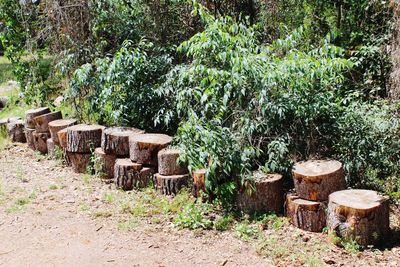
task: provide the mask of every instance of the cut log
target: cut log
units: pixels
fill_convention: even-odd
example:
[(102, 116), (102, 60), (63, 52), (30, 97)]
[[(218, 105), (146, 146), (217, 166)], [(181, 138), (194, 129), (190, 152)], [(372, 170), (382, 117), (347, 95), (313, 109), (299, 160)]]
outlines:
[(61, 111), (57, 111), (59, 112), (53, 112), (41, 115), (34, 118), (36, 132), (41, 133), (45, 132), (49, 132), (49, 128), (48, 124), (52, 121), (62, 119), (62, 115)]
[(169, 145), (172, 141), (172, 137), (162, 134), (141, 134), (137, 135), (131, 135), (129, 140), (130, 148), (130, 156), (132, 161), (137, 162), (141, 164), (153, 166), (157, 167), (158, 163), (158, 152)]
[(9, 102), (9, 97), (5, 96), (0, 96), (0, 110), (6, 107), (8, 102)]
[(57, 134), (59, 131), (71, 126), (75, 125), (77, 122), (77, 120), (73, 119), (62, 119), (58, 120), (50, 121), (48, 125), (51, 136), (51, 137), (56, 145), (60, 145), (59, 139)]
[(379, 244), (387, 238), (389, 231), (389, 198), (381, 195), (374, 191), (368, 190), (352, 189), (354, 190), (345, 190), (332, 193), (329, 197), (327, 224), (330, 233), (334, 233), (339, 237), (345, 240), (355, 240), (358, 244), (363, 246)]
[(179, 175), (188, 173), (187, 165), (185, 164), (178, 164), (177, 160), (181, 154), (181, 151), (178, 149), (169, 149), (167, 148), (160, 151), (159, 150), (158, 157), (158, 172), (162, 175), (168, 176), (169, 175)]
[(24, 122), (21, 120), (16, 120), (9, 122), (7, 125), (7, 131), (10, 138), (12, 142), (26, 143), (26, 138), (24, 128)]
[(326, 206), (323, 202), (319, 202), (306, 200), (300, 198), (296, 195), (292, 194), (288, 194), (286, 198), (285, 208), (285, 212), (291, 223), (296, 227), (307, 231), (316, 232), (321, 232), (326, 225)]
[(180, 190), (188, 185), (189, 178), (189, 174), (179, 175), (165, 176), (158, 173), (156, 175), (155, 173), (156, 185), (157, 189), (159, 190), (161, 194), (168, 195), (176, 195)]
[(67, 128), (67, 143), (66, 147), (67, 151), (71, 152), (80, 153), (89, 153), (97, 147), (100, 147), (101, 143), (101, 138), (104, 127), (97, 125), (92, 125), (81, 124), (73, 126)]
[(44, 154), (48, 153), (47, 148), (47, 139), (51, 138), (49, 133), (37, 133), (35, 130), (33, 133), (34, 143), (35, 149), (40, 152)]
[(114, 167), (116, 159), (116, 155), (106, 154), (101, 147), (95, 149), (94, 153), (95, 157), (94, 166), (94, 170), (96, 175), (103, 179), (112, 179), (114, 175)]
[(193, 187), (192, 192), (194, 197), (199, 197), (201, 191), (205, 192), (206, 170), (207, 169), (201, 169), (192, 172), (193, 182)]
[(115, 163), (114, 172), (114, 182), (117, 188), (124, 190), (132, 190), (138, 181), (140, 181), (140, 172), (142, 168), (142, 165), (137, 163), (132, 162), (130, 159), (117, 159)]
[(0, 131), (4, 131), (5, 134), (7, 130), (7, 124), (15, 121), (21, 120), (21, 118), (19, 117), (8, 117), (10, 118), (5, 118), (0, 120)]
[(137, 183), (137, 187), (143, 188), (148, 186), (150, 183), (150, 181), (153, 181), (153, 177), (155, 173), (155, 172), (154, 168), (148, 167), (143, 167), (140, 172), (140, 179), (138, 185)]
[(330, 160), (309, 160), (311, 161), (302, 162), (295, 164), (293, 170), (293, 177), (296, 193), (301, 198), (314, 201), (324, 201), (328, 200), (328, 196), (333, 192), (345, 189), (346, 185), (344, 173), (341, 162)]
[(75, 173), (86, 173), (90, 171), (91, 163), (91, 153), (75, 153), (66, 151), (66, 157), (69, 161), (70, 165)]
[(102, 142), (101, 146), (104, 152), (108, 154), (112, 154), (118, 157), (129, 157), (129, 136), (133, 134), (143, 134), (145, 131), (134, 128), (122, 127), (111, 127), (113, 128), (108, 128), (103, 131)]
[(65, 129), (58, 131), (57, 134), (59, 145), (61, 147), (65, 149), (66, 149), (67, 145), (67, 136), (68, 128), (65, 128)]
[(47, 148), (48, 154), (50, 158), (55, 159), (56, 154), (54, 141), (50, 138), (48, 139), (47, 140)]
[(34, 118), (41, 115), (46, 114), (51, 112), (49, 108), (47, 107), (43, 107), (41, 108), (33, 109), (26, 111), (25, 116), (26, 114), (26, 127), (29, 128), (35, 128), (35, 125)]
[(255, 172), (253, 175), (254, 179), (253, 188), (255, 190), (246, 190), (246, 188), (241, 189), (238, 195), (237, 203), (240, 210), (246, 213), (251, 213), (258, 212), (262, 213), (271, 212), (278, 214), (282, 213), (284, 201), (283, 186), (283, 176), (279, 174), (267, 174), (260, 172)]
[(27, 143), (30, 149), (31, 148), (32, 150), (36, 150), (35, 145), (33, 134), (33, 132), (36, 130), (34, 129), (24, 127), (26, 128), (24, 128), (25, 134), (25, 138), (26, 136)]

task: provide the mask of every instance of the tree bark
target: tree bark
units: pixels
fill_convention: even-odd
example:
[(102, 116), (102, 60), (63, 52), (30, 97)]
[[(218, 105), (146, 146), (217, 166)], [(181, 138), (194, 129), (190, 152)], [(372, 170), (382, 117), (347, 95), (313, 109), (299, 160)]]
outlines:
[(77, 173), (84, 173), (88, 172), (89, 168), (91, 165), (91, 153), (78, 153), (70, 152), (66, 151), (66, 156), (73, 169), (74, 172)]
[(206, 169), (199, 169), (201, 170), (196, 170), (192, 172), (193, 181), (193, 185), (192, 192), (193, 196), (197, 198), (201, 195), (200, 194), (201, 191), (205, 192)]
[(368, 190), (352, 189), (354, 190), (345, 190), (332, 193), (329, 197), (327, 223), (329, 231), (346, 240), (354, 240), (359, 244), (363, 246), (380, 244), (388, 237), (389, 231), (389, 198), (381, 195), (374, 191)]
[(56, 156), (55, 149), (55, 145), (53, 140), (51, 139), (53, 138), (48, 138), (46, 142), (47, 142), (47, 148), (48, 154), (51, 159), (55, 159), (55, 154)]
[(114, 182), (117, 188), (119, 188), (126, 191), (128, 190), (132, 190), (140, 180), (140, 172), (142, 169), (142, 165), (137, 163), (132, 162), (130, 159), (117, 159), (115, 163), (114, 172)]
[(108, 154), (112, 154), (118, 157), (129, 157), (129, 136), (133, 134), (143, 134), (145, 131), (134, 128), (122, 127), (111, 127), (113, 128), (108, 128), (103, 131), (102, 140), (101, 146), (104, 152)]
[(49, 122), (56, 120), (62, 119), (62, 115), (61, 111), (57, 111), (59, 112), (53, 112), (41, 115), (34, 118), (36, 132), (41, 133), (45, 132), (49, 132), (49, 125), (48, 127)]
[(7, 131), (10, 138), (12, 142), (26, 143), (26, 138), (24, 130), (24, 122), (21, 120), (16, 120), (7, 124)]
[(302, 162), (295, 164), (293, 170), (293, 178), (296, 191), (296, 194), (301, 198), (314, 201), (324, 201), (328, 200), (328, 196), (333, 192), (345, 189), (346, 185), (344, 173), (341, 162), (330, 160), (309, 160), (311, 161)]
[(176, 195), (182, 188), (188, 186), (189, 176), (188, 174), (180, 175), (165, 176), (158, 173), (156, 175), (155, 173), (156, 185), (157, 189), (159, 190), (161, 194), (168, 195)]
[(58, 136), (58, 134), (57, 134), (59, 131), (71, 126), (75, 125), (77, 122), (77, 120), (73, 119), (62, 119), (58, 120), (50, 121), (48, 125), (52, 140), (54, 141), (54, 144), (59, 146), (60, 144)]
[(94, 153), (95, 157), (94, 168), (96, 175), (103, 179), (108, 180), (112, 179), (114, 176), (114, 167), (116, 159), (116, 156), (111, 154), (106, 154), (101, 147), (95, 149)]
[(36, 150), (35, 145), (33, 133), (35, 130), (36, 129), (27, 128), (25, 127), (24, 129), (27, 142), (28, 146), (33, 150)]
[(83, 153), (89, 153), (97, 147), (100, 147), (101, 143), (101, 138), (104, 127), (97, 125), (90, 125), (81, 124), (73, 126), (67, 128), (67, 144), (66, 148), (68, 152)]
[(131, 135), (129, 140), (130, 146), (130, 156), (132, 161), (142, 164), (146, 165), (155, 166), (155, 168), (158, 164), (158, 160), (157, 156), (159, 151), (168, 146), (172, 141), (172, 137), (162, 134), (141, 134), (137, 135)]
[(35, 125), (34, 118), (41, 115), (46, 114), (51, 112), (49, 108), (47, 107), (40, 107), (42, 108), (33, 109), (26, 111), (25, 116), (26, 114), (26, 127), (29, 128), (35, 128)]
[(188, 170), (187, 165), (182, 163), (177, 164), (179, 163), (177, 161), (181, 153), (182, 152), (178, 149), (169, 149), (167, 148), (160, 151), (159, 150), (158, 157), (158, 173), (159, 173), (166, 176), (171, 175), (176, 175), (187, 174)]
[(47, 149), (47, 139), (51, 138), (49, 133), (37, 133), (36, 130), (33, 132), (34, 144), (34, 145), (37, 151), (42, 152), (40, 153), (45, 154), (48, 152)]

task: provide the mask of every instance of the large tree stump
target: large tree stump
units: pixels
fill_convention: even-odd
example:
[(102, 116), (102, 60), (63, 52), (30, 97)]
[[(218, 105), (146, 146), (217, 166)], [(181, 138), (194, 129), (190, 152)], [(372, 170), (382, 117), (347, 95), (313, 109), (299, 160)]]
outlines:
[(24, 128), (26, 140), (29, 148), (33, 149), (31, 150), (36, 150), (35, 145), (33, 134), (33, 132), (36, 130), (34, 129), (24, 127), (26, 128)]
[(73, 126), (67, 128), (67, 144), (66, 148), (68, 152), (83, 153), (89, 153), (97, 147), (100, 147), (101, 143), (101, 138), (104, 127), (97, 125), (92, 125), (81, 124)]
[(326, 225), (326, 205), (322, 202), (311, 201), (302, 199), (297, 196), (293, 194), (288, 194), (286, 198), (285, 209), (286, 215), (289, 219), (292, 224), (296, 227), (307, 231), (316, 232), (321, 232)]
[(33, 133), (34, 143), (35, 149), (43, 154), (45, 154), (48, 152), (47, 147), (47, 139), (51, 138), (49, 133), (39, 133), (35, 131)]
[(331, 193), (337, 191), (345, 189), (346, 185), (344, 173), (341, 162), (330, 160), (311, 160), (304, 162), (300, 162), (294, 165), (293, 172), (293, 177), (296, 193), (301, 198), (316, 201), (326, 201)]
[(158, 165), (158, 152), (169, 145), (172, 141), (172, 137), (162, 134), (141, 134), (137, 135), (131, 135), (129, 140), (130, 148), (130, 156), (132, 161), (145, 165), (156, 166)]
[(108, 154), (112, 154), (118, 157), (129, 157), (129, 136), (133, 134), (143, 134), (145, 131), (138, 129), (134, 128), (122, 127), (111, 127), (113, 128), (108, 128), (103, 131), (102, 140), (101, 146), (104, 152)]
[(40, 108), (27, 110), (25, 114), (26, 116), (26, 127), (29, 128), (35, 128), (35, 125), (34, 118), (41, 115), (46, 114), (51, 112), (49, 108), (47, 107), (42, 107)]
[(165, 176), (158, 173), (156, 175), (155, 173), (156, 186), (160, 193), (166, 195), (176, 195), (180, 190), (188, 185), (189, 178), (189, 174), (179, 175)]
[(68, 160), (68, 162), (72, 168), (75, 173), (86, 173), (90, 170), (92, 154), (90, 153), (78, 153), (70, 152), (66, 151), (66, 157)]
[(71, 126), (75, 125), (77, 122), (77, 120), (73, 119), (62, 119), (58, 120), (50, 121), (48, 125), (52, 140), (53, 140), (55, 145), (60, 145), (58, 134), (59, 131)]
[(36, 132), (49, 132), (49, 128), (48, 124), (52, 121), (62, 119), (62, 115), (61, 111), (57, 111), (59, 112), (53, 112), (41, 115), (34, 118)]
[(101, 178), (107, 180), (112, 179), (114, 175), (114, 167), (116, 159), (116, 156), (111, 154), (106, 154), (101, 147), (95, 149), (94, 153), (95, 157), (94, 168), (96, 175), (97, 175)]
[(115, 163), (114, 170), (114, 182), (117, 188), (119, 188), (125, 190), (132, 190), (138, 181), (140, 181), (140, 172), (142, 168), (142, 165), (137, 163), (132, 162), (130, 159), (117, 159)]
[(10, 138), (12, 142), (26, 143), (26, 138), (24, 128), (24, 122), (21, 120), (16, 120), (9, 122), (7, 125), (7, 131)]
[(253, 185), (255, 190), (246, 190), (246, 188), (242, 188), (238, 196), (237, 202), (239, 209), (246, 213), (263, 212), (261, 213), (269, 212), (273, 212), (277, 214), (281, 213), (283, 209), (284, 200), (283, 191), (283, 176), (279, 174), (267, 174), (259, 172), (255, 172), (253, 175), (254, 179)]
[(55, 159), (56, 154), (54, 140), (53, 142), (52, 138), (48, 138), (46, 142), (47, 142), (47, 148), (48, 154), (50, 158)]
[(195, 198), (199, 197), (201, 191), (205, 192), (206, 170), (207, 169), (200, 169), (192, 172), (193, 184), (192, 193)]
[(344, 190), (333, 193), (329, 196), (327, 224), (330, 232), (346, 240), (354, 240), (359, 244), (363, 246), (378, 244), (385, 240), (390, 230), (389, 227), (389, 198), (381, 195), (374, 191), (368, 190), (352, 189), (354, 190)]
[(188, 170), (187, 165), (182, 163), (178, 164), (177, 160), (182, 152), (178, 149), (170, 149), (166, 148), (158, 152), (158, 173), (159, 173), (166, 176), (171, 175), (176, 175), (187, 174)]

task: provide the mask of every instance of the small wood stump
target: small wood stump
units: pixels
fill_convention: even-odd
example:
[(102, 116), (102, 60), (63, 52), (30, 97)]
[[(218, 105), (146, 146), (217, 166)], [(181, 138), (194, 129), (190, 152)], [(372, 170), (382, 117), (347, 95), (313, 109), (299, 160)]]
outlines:
[(293, 194), (288, 194), (286, 198), (285, 208), (287, 216), (292, 224), (296, 227), (307, 231), (316, 232), (321, 232), (326, 225), (326, 205), (322, 202), (311, 201), (302, 199), (297, 196)]
[(102, 140), (101, 146), (104, 152), (108, 154), (112, 154), (118, 157), (129, 157), (129, 136), (133, 134), (143, 134), (145, 131), (134, 128), (122, 127), (111, 127), (113, 128), (108, 128), (103, 131)]
[(47, 139), (51, 138), (50, 137), (50, 134), (45, 132), (46, 133), (39, 133), (35, 131), (33, 133), (34, 143), (35, 149), (43, 154), (45, 154), (48, 152), (47, 147)]
[(147, 167), (143, 167), (140, 172), (140, 180), (137, 186), (141, 188), (148, 186), (151, 180), (152, 182), (153, 178), (155, 171), (153, 168)]
[(344, 173), (341, 162), (330, 160), (311, 160), (304, 162), (300, 162), (294, 165), (293, 171), (293, 177), (296, 193), (301, 198), (314, 201), (324, 201), (328, 200), (328, 196), (333, 192), (345, 189), (346, 185)]
[(59, 112), (53, 112), (41, 115), (34, 118), (36, 132), (41, 133), (45, 132), (49, 132), (49, 128), (48, 124), (52, 121), (62, 119), (62, 115), (61, 111), (57, 111)]
[(35, 145), (33, 134), (33, 132), (36, 130), (34, 129), (24, 127), (26, 128), (24, 128), (25, 134), (25, 138), (26, 136), (27, 143), (30, 149), (31, 148), (32, 150), (36, 150)]
[(95, 149), (96, 147), (100, 147), (101, 143), (101, 138), (104, 127), (98, 125), (94, 125), (78, 124), (80, 125), (71, 126), (67, 128), (67, 141), (66, 150), (70, 152), (79, 153), (90, 153), (92, 149)]
[(50, 121), (48, 125), (50, 133), (55, 145), (60, 145), (58, 134), (59, 131), (71, 126), (75, 125), (77, 122), (77, 120), (73, 119), (62, 119), (58, 120)]
[(116, 156), (111, 154), (106, 154), (101, 147), (95, 149), (94, 153), (95, 157), (94, 168), (96, 175), (97, 175), (101, 178), (107, 180), (112, 179), (114, 176), (114, 167), (116, 159)]
[(169, 175), (176, 175), (187, 174), (188, 170), (187, 165), (183, 164), (178, 164), (178, 162), (177, 161), (182, 152), (178, 149), (170, 149), (166, 148), (158, 152), (158, 172), (162, 175), (168, 176)]
[(132, 162), (130, 159), (117, 159), (115, 163), (114, 172), (114, 182), (117, 188), (127, 191), (128, 190), (132, 190), (136, 184), (140, 181), (140, 172), (142, 168), (142, 165), (137, 163)]
[(54, 140), (53, 142), (52, 138), (48, 138), (50, 139), (47, 139), (47, 148), (48, 154), (50, 158), (55, 159), (56, 155)]
[(206, 169), (199, 169), (201, 170), (196, 170), (192, 172), (193, 181), (193, 185), (192, 192), (193, 196), (197, 198), (201, 195), (200, 194), (201, 191), (205, 192), (206, 188), (205, 189), (206, 173)]
[(5, 96), (0, 96), (0, 110), (6, 107), (8, 102), (9, 102), (9, 97)]
[(354, 190), (344, 190), (333, 193), (329, 196), (327, 224), (330, 232), (335, 234), (339, 237), (349, 240), (355, 240), (358, 244), (363, 246), (380, 244), (389, 235), (389, 198), (381, 195), (374, 191), (368, 190), (352, 189)]
[(67, 158), (70, 165), (75, 173), (86, 173), (88, 172), (92, 162), (91, 161), (91, 153), (75, 153), (66, 151), (66, 158)]
[(21, 120), (16, 120), (9, 122), (7, 125), (7, 131), (10, 138), (12, 142), (26, 143), (26, 138), (24, 128), (24, 122)]
[(156, 186), (160, 193), (166, 195), (176, 195), (180, 190), (188, 185), (189, 178), (189, 174), (179, 175), (165, 176), (158, 173), (156, 175), (155, 173)]
[(34, 118), (41, 115), (46, 114), (51, 112), (49, 108), (47, 107), (42, 107), (40, 108), (27, 110), (25, 114), (26, 116), (26, 127), (29, 128), (35, 128), (35, 125)]
[(158, 166), (158, 152), (169, 145), (172, 141), (172, 137), (162, 134), (140, 134), (138, 135), (131, 135), (129, 140), (130, 148), (130, 156), (132, 161), (137, 162), (141, 164), (153, 166)]
[(273, 212), (277, 214), (281, 213), (283, 209), (284, 200), (283, 191), (283, 176), (279, 174), (267, 174), (260, 172), (256, 172), (253, 174), (254, 180), (253, 185), (255, 190), (253, 191), (242, 188), (238, 196), (237, 203), (240, 210), (246, 213), (263, 212), (261, 213), (269, 212)]

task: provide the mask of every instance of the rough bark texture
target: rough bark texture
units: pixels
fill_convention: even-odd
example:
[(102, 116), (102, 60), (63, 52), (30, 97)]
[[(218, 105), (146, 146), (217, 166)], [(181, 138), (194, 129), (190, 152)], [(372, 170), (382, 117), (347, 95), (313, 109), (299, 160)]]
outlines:
[(26, 111), (25, 116), (26, 114), (26, 127), (31, 128), (35, 128), (35, 125), (34, 118), (41, 115), (46, 114), (51, 112), (49, 108), (47, 107), (43, 107), (41, 108), (33, 109)]
[(188, 173), (188, 169), (186, 164), (178, 164), (177, 160), (182, 152), (178, 149), (170, 149), (166, 148), (158, 152), (158, 173), (159, 173), (166, 176), (171, 175), (177, 175), (186, 174)]
[(335, 234), (339, 237), (349, 240), (354, 240), (359, 244), (363, 246), (380, 244), (388, 236), (389, 230), (389, 198), (381, 195), (374, 191), (368, 190), (352, 189), (354, 190), (346, 190), (335, 192), (329, 196), (327, 224), (330, 232)]
[(95, 157), (94, 168), (95, 172), (100, 178), (108, 180), (113, 178), (114, 176), (114, 167), (116, 159), (116, 156), (111, 154), (106, 154), (101, 147), (95, 149), (94, 153)]
[(36, 129), (26, 128), (25, 126), (24, 130), (26, 139), (28, 145), (31, 149), (36, 150), (35, 145), (33, 134), (33, 133), (35, 130)]
[(49, 125), (48, 127), (49, 122), (56, 120), (62, 119), (62, 115), (61, 111), (57, 111), (59, 112), (53, 112), (41, 115), (34, 118), (36, 132), (49, 132)]
[(148, 167), (143, 167), (140, 172), (140, 180), (138, 186), (139, 187), (145, 187), (149, 185), (150, 181), (152, 181), (154, 176), (155, 172), (154, 168)]
[(301, 198), (314, 201), (324, 201), (328, 200), (328, 196), (333, 192), (345, 189), (346, 185), (344, 173), (341, 163), (337, 161), (325, 160), (309, 160), (311, 161), (301, 162), (294, 165), (293, 172), (293, 177), (296, 193)]
[(35, 130), (33, 133), (34, 143), (35, 149), (40, 152), (44, 154), (48, 153), (47, 148), (47, 139), (51, 138), (49, 133), (37, 133)]
[(115, 163), (114, 172), (114, 182), (117, 188), (119, 188), (123, 190), (132, 190), (140, 181), (140, 172), (142, 169), (142, 165), (137, 163), (133, 163), (130, 159), (117, 159)]
[(48, 139), (47, 140), (47, 149), (49, 157), (53, 159), (55, 158), (55, 146), (54, 141), (50, 138)]
[(278, 174), (266, 174), (258, 172), (253, 174), (254, 180), (254, 184), (253, 184), (255, 191), (247, 192), (244, 187), (239, 193), (237, 201), (238, 207), (240, 210), (246, 213), (263, 212), (273, 212), (277, 214), (282, 213), (284, 201), (283, 190), (283, 179), (282, 175)]
[(137, 162), (141, 164), (153, 166), (158, 166), (158, 152), (169, 145), (172, 141), (172, 137), (162, 134), (140, 134), (138, 135), (131, 135), (129, 139), (130, 149), (130, 156), (132, 161)]
[(79, 173), (86, 173), (91, 165), (91, 154), (89, 153), (75, 153), (66, 151), (66, 158), (67, 156), (69, 162), (72, 167), (74, 172)]
[(292, 224), (296, 227), (307, 231), (316, 232), (321, 232), (326, 225), (326, 204), (322, 202), (311, 201), (302, 199), (296, 195), (292, 194), (288, 194), (286, 198), (285, 209), (286, 215), (289, 219)]
[(58, 131), (57, 136), (58, 136), (59, 146), (65, 149), (66, 149), (67, 145), (67, 138), (68, 128), (65, 128), (65, 129)]
[(62, 119), (58, 120), (50, 121), (48, 125), (52, 140), (54, 141), (55, 145), (60, 145), (59, 139), (57, 134), (59, 131), (71, 126), (75, 125), (77, 122), (77, 120), (73, 119)]
[(166, 195), (175, 195), (184, 187), (188, 185), (189, 178), (189, 174), (179, 175), (165, 176), (158, 173), (156, 175), (155, 173), (156, 186), (160, 193)]
[(129, 157), (129, 136), (133, 134), (143, 134), (145, 131), (138, 129), (134, 128), (122, 127), (111, 127), (113, 128), (108, 128), (103, 131), (101, 147), (105, 153), (110, 154), (116, 155), (118, 157)]
[(63, 161), (66, 167), (67, 166), (71, 166), (71, 162), (69, 157), (69, 153), (67, 152), (65, 148), (62, 148), (63, 152)]
[(104, 127), (97, 125), (90, 125), (81, 124), (73, 126), (67, 128), (67, 143), (66, 147), (67, 151), (71, 152), (80, 153), (90, 153), (92, 148), (100, 147), (101, 143), (101, 138)]
[(193, 171), (192, 175), (193, 179), (193, 187), (192, 192), (194, 197), (199, 197), (201, 191), (205, 192), (206, 169), (201, 169), (199, 170)]
[(26, 138), (24, 128), (24, 122), (21, 120), (14, 120), (16, 121), (9, 122), (7, 125), (7, 131), (10, 138), (12, 142), (26, 143)]

